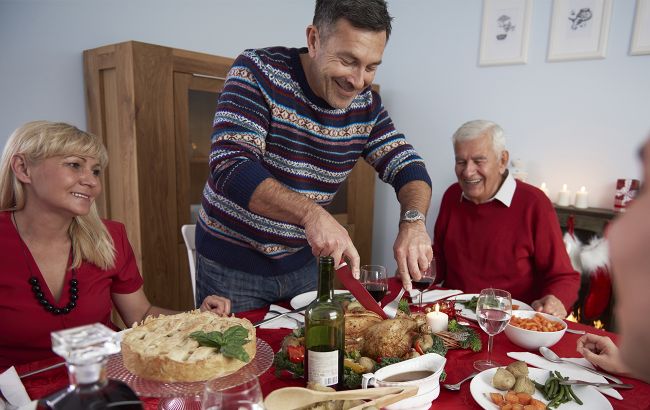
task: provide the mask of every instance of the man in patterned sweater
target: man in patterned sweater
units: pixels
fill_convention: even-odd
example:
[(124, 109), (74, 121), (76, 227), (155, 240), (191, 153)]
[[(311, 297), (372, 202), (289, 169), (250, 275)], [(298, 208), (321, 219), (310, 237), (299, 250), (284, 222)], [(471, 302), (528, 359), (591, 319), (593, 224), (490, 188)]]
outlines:
[(216, 293), (231, 298), (233, 312), (258, 308), (316, 288), (317, 268), (314, 256), (331, 255), (335, 261), (348, 260), (356, 277), (359, 273), (359, 256), (347, 232), (322, 206), (329, 204), (360, 156), (377, 170), (380, 178), (394, 187), (402, 210), (399, 232), (394, 247), (394, 254), (405, 288), (410, 289), (412, 277), (417, 280), (432, 260), (431, 241), (423, 221), (431, 196), (431, 183), (422, 159), (395, 128), (378, 95), (370, 88), (391, 30), (391, 19), (384, 0), (317, 0), (313, 24), (307, 27), (307, 48), (298, 49), (279, 47), (245, 51), (236, 60), (229, 73), (217, 106), (209, 161), (211, 173), (204, 189), (196, 237), (197, 249), (197, 295)]

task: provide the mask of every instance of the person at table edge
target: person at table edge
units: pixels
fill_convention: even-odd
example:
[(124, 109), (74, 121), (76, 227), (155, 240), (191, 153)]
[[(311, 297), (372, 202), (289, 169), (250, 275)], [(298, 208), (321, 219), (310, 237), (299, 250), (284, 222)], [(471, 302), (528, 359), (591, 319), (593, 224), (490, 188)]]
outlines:
[[(0, 306), (0, 369), (15, 365), (53, 357), (50, 332), (99, 322), (112, 328), (111, 311), (114, 306), (126, 324), (130, 325), (149, 316), (178, 313), (151, 304), (143, 290), (143, 283), (124, 227), (121, 223), (100, 219), (94, 199), (101, 193), (101, 173), (108, 161), (107, 153), (99, 138), (68, 124), (34, 120), (18, 128), (10, 137), (5, 146), (0, 164)], [(210, 310), (218, 314), (228, 314), (230, 302), (224, 298), (212, 295), (205, 298), (200, 310)]]
[(479, 293), (481, 289), (490, 287), (508, 290), (514, 298), (532, 305), (534, 309), (564, 318), (577, 298), (581, 277), (573, 268), (563, 242), (558, 220), (552, 204), (542, 191), (524, 182), (514, 179), (507, 169), (509, 154), (506, 149), (504, 132), (498, 124), (484, 120), (467, 121), (454, 133), (452, 140), (455, 156), (455, 171), (458, 181), (450, 186), (443, 195), (434, 230), (434, 251), (439, 277), (443, 279), (445, 287), (460, 289), (468, 293)]
[(348, 259), (355, 277), (359, 276), (359, 256), (346, 230), (325, 209), (360, 157), (374, 167), (382, 181), (391, 184), (396, 191), (405, 223), (400, 223), (394, 254), (405, 287), (410, 288), (410, 275), (417, 279), (432, 260), (431, 240), (423, 223), (431, 195), (431, 182), (422, 159), (394, 126), (378, 95), (371, 87), (391, 31), (391, 18), (384, 0), (317, 0), (313, 23), (306, 28), (307, 48), (275, 47), (245, 51), (235, 61), (227, 76), (214, 119), (210, 160), (210, 175), (205, 186), (196, 234), (197, 254), (197, 292), (199, 296), (215, 292), (232, 299), (234, 312), (256, 308), (315, 288), (317, 271), (314, 256), (332, 255), (337, 263), (344, 257)]
[(586, 334), (578, 340), (577, 351), (592, 363), (609, 372), (635, 377), (650, 384), (650, 355), (647, 350), (650, 343), (650, 327), (647, 322), (650, 311), (650, 298), (647, 293), (650, 288), (650, 252), (648, 244), (650, 243), (650, 192), (647, 187), (650, 180), (650, 135), (640, 151), (643, 168), (644, 183), (638, 196), (627, 209), (625, 213), (615, 219), (609, 227), (607, 237), (609, 242), (611, 266), (615, 286), (616, 302), (615, 312), (617, 325), (620, 331), (620, 350), (609, 337), (592, 334)]

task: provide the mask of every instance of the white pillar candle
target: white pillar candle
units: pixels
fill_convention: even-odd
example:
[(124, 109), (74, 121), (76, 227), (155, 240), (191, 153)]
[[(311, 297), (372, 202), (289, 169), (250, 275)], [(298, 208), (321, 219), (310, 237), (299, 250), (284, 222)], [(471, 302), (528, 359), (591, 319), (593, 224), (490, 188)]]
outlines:
[(437, 333), (442, 331), (446, 331), (448, 328), (448, 314), (439, 311), (439, 305), (440, 304), (436, 303), (434, 311), (427, 313), (426, 318), (427, 324), (430, 326), (432, 333)]
[(570, 204), (570, 198), (571, 194), (568, 190), (567, 188), (567, 184), (563, 184), (562, 190), (558, 193), (558, 198), (556, 204), (560, 206), (569, 206)]
[(585, 187), (583, 185), (580, 190), (576, 192), (574, 207), (579, 208), (583, 209), (588, 207), (588, 192), (587, 192)]
[(542, 182), (541, 187), (540, 185), (540, 189), (548, 198), (549, 196), (549, 191), (547, 187), (545, 182)]

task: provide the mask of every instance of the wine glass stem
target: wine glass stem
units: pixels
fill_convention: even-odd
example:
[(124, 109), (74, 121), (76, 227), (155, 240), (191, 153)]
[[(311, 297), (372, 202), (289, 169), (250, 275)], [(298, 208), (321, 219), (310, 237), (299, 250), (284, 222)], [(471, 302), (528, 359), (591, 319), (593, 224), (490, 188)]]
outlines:
[(488, 351), (487, 362), (492, 364), (491, 357), (493, 345), (493, 335), (489, 335), (488, 340)]

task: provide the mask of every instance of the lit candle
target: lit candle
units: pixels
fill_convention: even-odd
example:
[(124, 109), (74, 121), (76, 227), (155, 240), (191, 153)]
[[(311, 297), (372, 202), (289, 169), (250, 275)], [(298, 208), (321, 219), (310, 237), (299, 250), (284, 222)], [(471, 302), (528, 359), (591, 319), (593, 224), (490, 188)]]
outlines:
[(540, 185), (540, 189), (548, 198), (549, 196), (549, 191), (547, 187), (545, 182), (542, 182), (541, 187)]
[(567, 184), (563, 184), (562, 190), (558, 193), (558, 198), (556, 204), (560, 206), (569, 206), (570, 204), (570, 197), (571, 193), (569, 192), (567, 188)]
[(448, 329), (448, 314), (439, 311), (439, 305), (440, 304), (436, 303), (434, 311), (427, 313), (426, 318), (427, 323), (430, 327), (433, 334), (438, 332), (445, 331)]
[(577, 208), (581, 208), (583, 209), (588, 207), (588, 193), (586, 190), (585, 186), (582, 186), (580, 190), (576, 192), (575, 200), (575, 204), (573, 205)]

